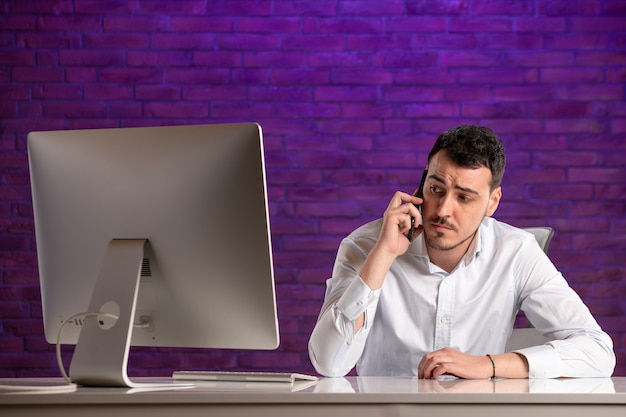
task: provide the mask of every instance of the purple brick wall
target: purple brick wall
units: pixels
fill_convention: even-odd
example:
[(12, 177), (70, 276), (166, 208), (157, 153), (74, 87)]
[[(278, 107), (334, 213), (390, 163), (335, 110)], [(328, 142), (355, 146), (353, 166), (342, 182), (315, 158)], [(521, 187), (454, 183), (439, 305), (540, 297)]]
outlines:
[(622, 0), (383, 0), (233, 0), (229, 1), (91, 0), (1, 0), (0, 25), (0, 376), (57, 375), (52, 347), (43, 338), (25, 139), (27, 132), (38, 130), (253, 121), (261, 122), (265, 135), (282, 345), (277, 352), (156, 349), (133, 349), (130, 361), (131, 375), (167, 375), (174, 367), (278, 369), (312, 372), (305, 346), (317, 314), (340, 239), (358, 225), (380, 216), (394, 190), (414, 191), (429, 148), (441, 131), (461, 123), (480, 123), (494, 128), (506, 143), (509, 159), (502, 203), (495, 217), (519, 226), (550, 225), (557, 230), (549, 254), (613, 338), (618, 358), (617, 375), (626, 375), (626, 89), (626, 3)]

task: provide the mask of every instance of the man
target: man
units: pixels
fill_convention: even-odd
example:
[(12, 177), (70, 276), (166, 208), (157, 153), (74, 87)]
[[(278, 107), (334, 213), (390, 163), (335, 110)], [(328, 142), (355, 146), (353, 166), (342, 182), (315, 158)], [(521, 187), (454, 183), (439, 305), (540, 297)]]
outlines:
[[(328, 280), (325, 301), (309, 342), (310, 357), (317, 371), (325, 376), (344, 376), (357, 364), (358, 375), (417, 376), (421, 378), (437, 378), (443, 374), (472, 379), (499, 377), (505, 378), (606, 377), (612, 374), (615, 364), (612, 341), (600, 328), (586, 307), (541, 249), (531, 234), (491, 218), (502, 197), (501, 182), (506, 164), (503, 144), (489, 128), (463, 125), (446, 132), (439, 137), (429, 155), (422, 199), (403, 192), (396, 192), (382, 218), (359, 228), (342, 241), (337, 254), (332, 278)], [(519, 309), (523, 310), (533, 325), (552, 340), (548, 344), (505, 353), (505, 346)]]

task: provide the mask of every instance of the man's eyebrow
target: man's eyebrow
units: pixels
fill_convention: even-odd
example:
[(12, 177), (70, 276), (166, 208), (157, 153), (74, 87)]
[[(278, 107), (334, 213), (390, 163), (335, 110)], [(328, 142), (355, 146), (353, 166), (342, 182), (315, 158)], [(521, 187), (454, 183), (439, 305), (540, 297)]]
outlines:
[[(460, 185), (455, 185), (454, 188), (469, 194), (480, 195), (479, 192), (471, 188), (459, 186)], [(438, 182), (445, 184), (444, 180), (436, 175), (434, 174), (433, 174), (428, 177)]]

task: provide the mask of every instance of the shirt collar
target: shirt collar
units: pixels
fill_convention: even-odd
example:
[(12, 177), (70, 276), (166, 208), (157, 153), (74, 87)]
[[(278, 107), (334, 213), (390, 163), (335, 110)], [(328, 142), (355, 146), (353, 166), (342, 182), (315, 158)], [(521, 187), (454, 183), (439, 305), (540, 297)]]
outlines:
[[(478, 258), (483, 249), (484, 239), (484, 228), (485, 230), (484, 222), (481, 223), (466, 253), (462, 259), (463, 266), (469, 265), (474, 259)], [(419, 239), (415, 240), (408, 250), (414, 257), (425, 258), (428, 262), (430, 261), (427, 250), (425, 240), (424, 233), (422, 233)]]

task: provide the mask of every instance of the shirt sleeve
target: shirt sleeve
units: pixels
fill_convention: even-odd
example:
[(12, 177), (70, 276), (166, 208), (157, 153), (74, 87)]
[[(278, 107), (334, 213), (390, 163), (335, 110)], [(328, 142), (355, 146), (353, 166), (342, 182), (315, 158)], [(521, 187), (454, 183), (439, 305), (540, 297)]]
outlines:
[[(328, 281), (327, 302), (328, 306), (324, 306), (309, 341), (309, 356), (317, 372), (326, 376), (345, 376), (355, 365), (363, 351), (370, 328), (371, 320), (375, 313), (379, 297), (380, 290), (373, 291), (364, 283), (360, 277), (356, 276), (347, 286), (345, 281), (336, 282), (332, 279)], [(354, 328), (354, 321), (365, 312), (365, 324), (355, 335)], [(342, 292), (337, 300), (336, 294), (338, 291)]]
[(541, 253), (531, 253), (531, 256), (524, 259), (521, 274), (529, 277), (524, 283), (522, 291), (522, 309), (530, 321), (542, 334), (552, 340), (543, 345), (521, 349), (516, 351), (526, 357), (529, 365), (529, 378), (585, 377), (608, 377), (612, 375), (616, 362), (611, 337), (602, 330), (585, 304), (547, 257)]
[(611, 339), (596, 341), (592, 335), (587, 336), (574, 336), (567, 339), (550, 341), (544, 345), (517, 350), (516, 352), (525, 356), (529, 364), (529, 378), (557, 378), (561, 377), (580, 378), (608, 377), (612, 375), (615, 364), (615, 359), (612, 348)]

